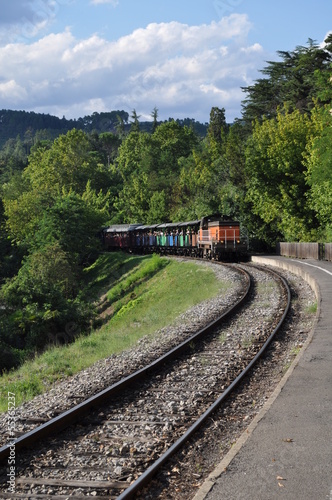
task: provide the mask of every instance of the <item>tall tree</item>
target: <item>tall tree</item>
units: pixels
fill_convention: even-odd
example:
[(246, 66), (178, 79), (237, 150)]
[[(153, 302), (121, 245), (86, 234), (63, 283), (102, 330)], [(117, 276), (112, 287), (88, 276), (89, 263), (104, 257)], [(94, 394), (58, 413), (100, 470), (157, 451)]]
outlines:
[(125, 135), (125, 124), (124, 120), (122, 116), (118, 114), (117, 117), (117, 121), (116, 130), (119, 137), (122, 140)]
[(155, 106), (151, 114), (151, 116), (153, 120), (152, 133), (155, 132), (158, 125), (158, 110), (156, 106)]
[(216, 157), (222, 154), (223, 150), (222, 149), (225, 143), (225, 139), (229, 128), (226, 122), (225, 112), (225, 108), (212, 107), (210, 114), (210, 120), (208, 130), (208, 137), (212, 154)]
[(307, 47), (299, 46), (293, 51), (278, 51), (277, 53), (281, 60), (277, 61), (268, 61), (268, 65), (261, 71), (267, 78), (259, 79), (251, 86), (243, 88), (247, 95), (243, 102), (243, 119), (248, 125), (255, 119), (271, 118), (276, 116), (278, 107), (286, 104), (292, 109), (298, 109), (299, 111), (309, 113), (314, 106), (313, 98), (317, 97), (318, 87), (316, 75), (316, 71), (323, 72), (329, 72), (332, 55), (330, 51), (330, 44), (328, 38), (326, 45), (322, 48), (313, 40), (309, 38)]
[(140, 115), (137, 115), (137, 113), (135, 109), (133, 109), (131, 116), (131, 131), (134, 132), (139, 132), (140, 129), (139, 122)]

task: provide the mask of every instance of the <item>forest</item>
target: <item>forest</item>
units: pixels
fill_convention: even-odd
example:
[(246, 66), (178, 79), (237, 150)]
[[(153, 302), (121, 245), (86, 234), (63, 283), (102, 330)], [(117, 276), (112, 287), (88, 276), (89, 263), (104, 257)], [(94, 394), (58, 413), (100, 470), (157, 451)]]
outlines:
[(85, 267), (92, 264), (102, 249), (98, 234), (102, 227), (111, 223), (184, 221), (219, 212), (239, 220), (246, 229), (253, 249), (272, 252), (277, 241), (332, 241), (332, 34), (322, 47), (310, 38), (305, 46), (297, 46), (293, 51), (280, 51), (278, 61), (268, 61), (261, 71), (262, 77), (244, 89), (241, 117), (231, 124), (226, 123), (224, 108), (211, 108), (209, 123), (204, 125), (190, 119), (159, 121), (157, 106), (152, 110), (149, 124), (141, 123), (136, 111), (101, 113), (73, 121), (21, 112), (1, 111), (0, 136), (0, 371), (20, 365), (27, 357), (45, 348), (54, 334), (74, 323), (77, 333), (88, 331), (94, 314), (93, 307), (82, 291)]

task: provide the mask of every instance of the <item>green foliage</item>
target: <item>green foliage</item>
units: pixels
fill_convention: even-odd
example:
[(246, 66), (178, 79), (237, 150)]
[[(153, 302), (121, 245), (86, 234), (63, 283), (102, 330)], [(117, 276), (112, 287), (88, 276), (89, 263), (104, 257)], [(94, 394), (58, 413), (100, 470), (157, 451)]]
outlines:
[(78, 288), (79, 284), (73, 267), (67, 254), (56, 243), (44, 247), (40, 250), (33, 253), (25, 259), (17, 275), (3, 286), (1, 292), (1, 301), (10, 320), (10, 329), (14, 335), (7, 337), (7, 343), (16, 348), (15, 340), (20, 339), (21, 346), (26, 350), (39, 349), (50, 343), (57, 334), (66, 330), (68, 324), (74, 322), (76, 326), (76, 334), (87, 326), (89, 320), (90, 310), (78, 299)]
[(313, 117), (316, 132), (308, 143), (305, 158), (305, 163), (307, 167), (306, 179), (310, 190), (307, 194), (308, 203), (311, 209), (315, 212), (318, 223), (318, 236), (323, 241), (332, 241), (332, 155), (331, 147), (332, 141), (332, 127), (331, 129), (332, 120), (329, 107), (317, 110)]
[(220, 192), (223, 167), (223, 159), (213, 161), (213, 154), (206, 144), (202, 144), (200, 149), (198, 147), (188, 159), (181, 162), (182, 168), (179, 185), (180, 189), (178, 193), (177, 204), (182, 208), (186, 199), (188, 203), (189, 214), (191, 212), (194, 218), (199, 218), (206, 214), (218, 212), (220, 201)]
[(54, 143), (50, 149), (43, 148), (39, 148), (31, 154), (28, 166), (23, 175), (29, 180), (32, 189), (38, 189), (48, 196), (53, 196), (61, 193), (62, 189), (71, 189), (81, 195), (84, 191), (89, 180), (93, 188), (98, 191), (108, 184), (110, 180), (107, 166), (98, 163), (98, 157), (91, 152), (91, 146), (88, 137), (84, 132), (74, 129), (64, 136), (60, 136)]
[(174, 190), (175, 209), (173, 213), (175, 219), (189, 218), (190, 219), (199, 218), (207, 214), (220, 212), (224, 214), (238, 217), (240, 212), (239, 207), (239, 200), (243, 198), (242, 194), (244, 183), (244, 142), (241, 136), (242, 127), (238, 125), (228, 127), (225, 122), (224, 111), (214, 107), (211, 113), (211, 121), (207, 139), (196, 146), (191, 155), (179, 160), (181, 171), (178, 184)]
[[(189, 156), (193, 148), (197, 143), (197, 137), (191, 129), (185, 126), (181, 127), (175, 120), (167, 122), (160, 125), (152, 136), (154, 148), (160, 148), (163, 152), (167, 154), (167, 158), (173, 162), (168, 167), (172, 166), (176, 167), (178, 158)], [(159, 161), (160, 161), (162, 169), (165, 169), (164, 159), (162, 155)]]
[(166, 194), (164, 190), (160, 191), (155, 191), (152, 195), (150, 200), (149, 209), (146, 220), (146, 224), (152, 224), (157, 222), (155, 221), (166, 222), (168, 218), (167, 203)]
[(95, 150), (100, 156), (101, 163), (108, 166), (115, 161), (118, 153), (118, 149), (121, 144), (121, 140), (118, 135), (108, 132), (98, 134), (96, 133), (90, 135), (89, 139), (94, 152)]
[[(99, 225), (95, 225), (94, 232), (100, 227), (102, 218), (107, 219), (107, 206), (109, 194), (107, 188), (111, 181), (111, 175), (106, 166), (99, 164), (95, 156), (91, 155), (89, 139), (82, 131), (73, 130), (66, 135), (58, 138), (50, 148), (41, 147), (36, 149), (29, 157), (29, 164), (20, 176), (14, 176), (4, 188), (4, 203), (8, 229), (13, 240), (30, 248), (36, 239), (35, 235), (39, 233), (45, 225), (44, 219), (51, 220), (59, 204), (63, 206), (60, 210), (58, 218), (62, 218), (62, 227), (66, 220), (71, 222), (67, 230), (73, 235), (75, 230), (75, 220), (78, 224), (85, 225), (85, 221), (79, 221), (80, 213), (84, 210), (83, 205), (78, 209), (78, 196), (85, 203), (87, 216), (90, 208), (89, 219), (94, 218), (96, 223), (99, 215)], [(76, 201), (76, 215), (72, 214), (68, 220), (69, 203), (74, 207), (74, 197)], [(47, 226), (42, 236), (47, 237)], [(91, 206), (96, 212), (93, 218)], [(87, 242), (92, 228), (90, 224), (90, 230), (87, 236)]]
[[(47, 244), (52, 244), (57, 243), (63, 251), (69, 255), (72, 262), (81, 264), (91, 254), (95, 254), (99, 248), (99, 242), (96, 237), (96, 229), (101, 227), (105, 219), (105, 215), (102, 210), (97, 210), (96, 206), (98, 199), (88, 203), (86, 198), (89, 194), (84, 193), (82, 197), (72, 192), (55, 198), (53, 206), (45, 211), (39, 222), (38, 229), (35, 234), (30, 236), (30, 240), (32, 248), (42, 248)], [(93, 192), (89, 195), (95, 195)]]
[(98, 133), (110, 132), (115, 133), (118, 122), (118, 118), (121, 118), (124, 124), (128, 122), (129, 115), (126, 111), (115, 110), (117, 111), (105, 112), (100, 112), (102, 113), (95, 112), (91, 115), (88, 115), (78, 119), (77, 122), (80, 125), (74, 128), (80, 128), (87, 132), (91, 132), (95, 131)]
[(9, 238), (6, 226), (6, 221), (2, 199), (0, 197), (0, 284), (4, 279), (9, 277), (14, 274), (20, 262), (20, 253), (14, 251)]
[(278, 234), (282, 235), (287, 241), (307, 239), (315, 224), (314, 215), (306, 204), (306, 194), (308, 190), (305, 180), (305, 167), (303, 161), (303, 156), (311, 130), (311, 120), (297, 110), (289, 113), (286, 108), (283, 112), (279, 111), (276, 119), (265, 120), (260, 124), (256, 122), (251, 136), (248, 141), (246, 152), (246, 166), (248, 182), (246, 199), (250, 204), (253, 213), (257, 215)]
[(297, 109), (302, 112), (308, 113), (314, 106), (313, 99), (318, 97), (318, 93), (322, 92), (320, 79), (318, 75), (330, 74), (330, 65), (332, 58), (331, 47), (328, 43), (323, 49), (312, 40), (308, 39), (307, 47), (299, 46), (293, 51), (280, 51), (276, 52), (282, 60), (268, 62), (268, 66), (261, 71), (267, 78), (259, 79), (251, 86), (244, 88), (247, 96), (243, 104), (243, 119), (249, 125), (254, 119), (272, 118), (276, 117), (278, 108), (286, 103), (292, 110)]
[(140, 116), (136, 114), (138, 113), (136, 112), (135, 108), (132, 112), (132, 113), (131, 117), (130, 117), (132, 121), (130, 122), (131, 124), (131, 131), (134, 132), (139, 132), (139, 120)]
[(225, 139), (228, 132), (229, 127), (226, 122), (225, 112), (224, 108), (220, 109), (216, 107), (212, 107), (210, 114), (210, 121), (208, 131), (208, 137), (210, 149), (214, 160), (222, 155), (224, 151)]
[(0, 184), (4, 183), (9, 181), (12, 176), (17, 172), (21, 172), (27, 164), (27, 153), (26, 148), (19, 136), (15, 139), (8, 139), (0, 151)]
[(134, 129), (126, 138), (121, 145), (116, 163), (117, 170), (121, 175), (123, 182), (123, 187), (113, 205), (118, 213), (118, 221), (127, 222), (148, 221), (152, 223), (169, 219), (174, 204), (173, 197), (173, 191), (179, 178), (182, 158), (188, 157), (198, 142), (197, 136), (187, 127), (182, 127), (174, 121), (159, 124), (152, 135)]
[(119, 197), (114, 203), (115, 208), (118, 213), (119, 220), (123, 222), (142, 222), (146, 220), (146, 216), (149, 210), (149, 201), (151, 194), (148, 183), (148, 176), (144, 173), (133, 174), (130, 179), (124, 185)]

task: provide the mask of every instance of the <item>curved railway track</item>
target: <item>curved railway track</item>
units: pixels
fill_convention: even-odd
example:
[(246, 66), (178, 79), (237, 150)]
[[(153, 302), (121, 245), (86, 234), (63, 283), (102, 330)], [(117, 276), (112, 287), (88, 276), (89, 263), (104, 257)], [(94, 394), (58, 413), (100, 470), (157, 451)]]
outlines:
[[(14, 446), (20, 453), (15, 496), (7, 495), (4, 482), (1, 489), (3, 498), (67, 498), (74, 493), (76, 498), (88, 496), (125, 499), (131, 498), (148, 483), (158, 470), (185, 442), (226, 398), (248, 372), (270, 343), (286, 316), (290, 301), (290, 293), (285, 280), (267, 270), (255, 270), (254, 293), (252, 289), (247, 266), (238, 267), (240, 273), (247, 276), (245, 290), (238, 302), (205, 328), (151, 364), (70, 410), (17, 439)], [(245, 302), (254, 300), (261, 293), (261, 300), (271, 301), (277, 287), (280, 291), (279, 298), (273, 306), (273, 317), (261, 318), (256, 334), (246, 338), (240, 325), (245, 321)], [(227, 349), (227, 357), (225, 361), (224, 334), (225, 323), (231, 319), (234, 323), (231, 339), (234, 349)], [(0, 448), (0, 459), (3, 463), (10, 452), (10, 445)], [(53, 436), (65, 428), (58, 437)]]

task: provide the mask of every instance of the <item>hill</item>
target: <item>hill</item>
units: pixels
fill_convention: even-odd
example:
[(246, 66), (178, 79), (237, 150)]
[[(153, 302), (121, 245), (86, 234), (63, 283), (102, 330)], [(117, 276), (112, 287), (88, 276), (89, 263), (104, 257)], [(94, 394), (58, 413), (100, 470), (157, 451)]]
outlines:
[[(91, 115), (76, 119), (71, 119), (61, 118), (47, 114), (23, 111), (15, 111), (2, 109), (0, 112), (0, 150), (8, 140), (17, 138), (19, 136), (22, 141), (29, 142), (29, 139), (36, 136), (40, 139), (54, 139), (61, 134), (65, 134), (70, 130), (74, 128), (89, 132), (96, 131), (97, 133), (108, 132), (116, 132), (120, 117), (123, 122), (126, 131), (130, 130), (129, 114), (122, 110), (117, 110), (99, 113), (95, 112)], [(180, 119), (176, 120), (180, 125), (192, 127), (198, 135), (204, 137), (206, 134), (208, 123), (203, 124), (190, 118)], [(139, 123), (141, 130), (149, 132), (152, 130), (152, 122), (146, 121)], [(172, 122), (172, 117), (167, 120)]]

